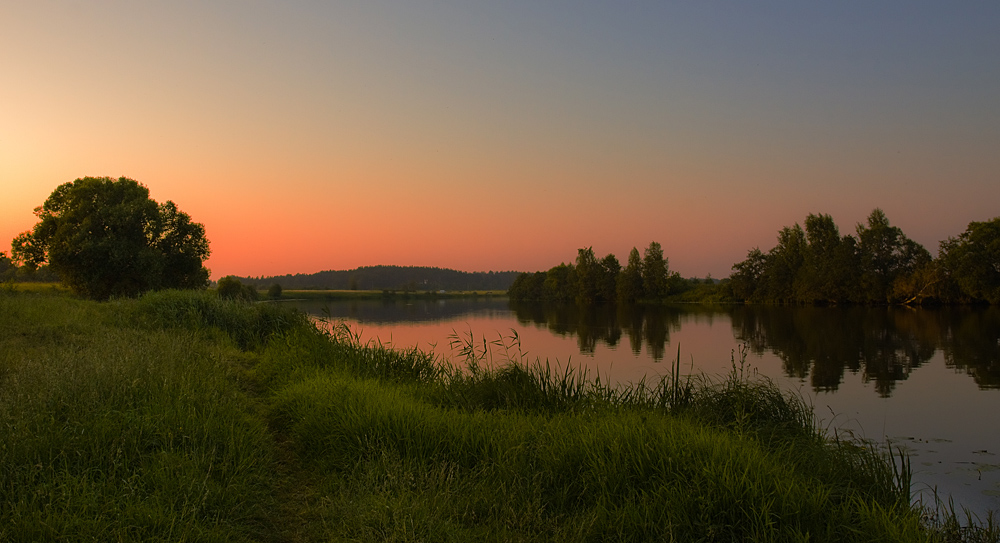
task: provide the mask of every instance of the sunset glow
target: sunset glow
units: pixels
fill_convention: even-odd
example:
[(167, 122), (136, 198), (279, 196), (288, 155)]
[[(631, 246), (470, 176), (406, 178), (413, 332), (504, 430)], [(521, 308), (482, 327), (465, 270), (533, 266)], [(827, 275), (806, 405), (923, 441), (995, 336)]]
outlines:
[(179, 3), (168, 2), (6, 3), (0, 10), (0, 251), (36, 222), (32, 212), (58, 185), (85, 176), (128, 176), (149, 187), (154, 200), (172, 200), (208, 231), (212, 277), (303, 273), (381, 264), (435, 266), (468, 271), (504, 270), (537, 271), (574, 258), (581, 246), (625, 260), (629, 250), (659, 240), (672, 268), (685, 276), (725, 277), (753, 246), (773, 247), (776, 231), (813, 213), (829, 213), (847, 234), (877, 206), (908, 235), (936, 254), (939, 241), (962, 232), (968, 223), (1000, 216), (1000, 4), (840, 3), (822, 6), (792, 2), (741, 5), (571, 2), (247, 2)]

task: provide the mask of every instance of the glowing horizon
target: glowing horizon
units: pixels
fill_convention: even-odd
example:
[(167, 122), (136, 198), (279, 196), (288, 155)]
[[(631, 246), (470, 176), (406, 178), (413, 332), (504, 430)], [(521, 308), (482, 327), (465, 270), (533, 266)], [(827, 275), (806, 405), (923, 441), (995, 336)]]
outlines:
[(1000, 67), (993, 57), (1000, 48), (1000, 6), (915, 6), (910, 3), (822, 6), (776, 3), (760, 6), (623, 6), (584, 2), (555, 7), (532, 3), (346, 2), (329, 5), (219, 2), (208, 5), (105, 2), (85, 5), (6, 5), (0, 28), (0, 67), (11, 84), (0, 86), (0, 250), (36, 222), (32, 212), (58, 185), (85, 176), (128, 176), (149, 187), (154, 200), (172, 200), (208, 231), (211, 275), (269, 276), (373, 265), (432, 266), (469, 271), (540, 271), (574, 259), (578, 248), (592, 246), (599, 257), (612, 252), (624, 263), (630, 248), (660, 241), (672, 268), (685, 276), (722, 277), (754, 247), (772, 248), (777, 231), (815, 213), (829, 213), (846, 235), (877, 206), (904, 232), (936, 255), (938, 243), (1000, 213), (1000, 106)]

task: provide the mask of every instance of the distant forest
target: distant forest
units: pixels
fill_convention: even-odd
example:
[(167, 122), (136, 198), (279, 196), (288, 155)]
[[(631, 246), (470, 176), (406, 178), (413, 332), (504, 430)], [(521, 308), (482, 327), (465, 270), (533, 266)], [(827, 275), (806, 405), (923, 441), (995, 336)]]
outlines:
[(237, 277), (242, 283), (254, 285), (260, 288), (266, 288), (273, 284), (279, 284), (283, 289), (346, 290), (396, 290), (408, 292), (448, 290), (507, 290), (520, 272), (511, 271), (495, 272), (466, 272), (435, 267), (389, 266), (363, 266), (352, 270), (331, 270), (308, 274), (283, 275), (279, 276)]

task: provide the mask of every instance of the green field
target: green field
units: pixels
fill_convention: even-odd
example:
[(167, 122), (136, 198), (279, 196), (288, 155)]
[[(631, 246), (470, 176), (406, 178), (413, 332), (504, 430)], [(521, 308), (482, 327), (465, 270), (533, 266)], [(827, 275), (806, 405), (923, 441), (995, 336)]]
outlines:
[(443, 365), (426, 354), (363, 345), (344, 327), (321, 333), (304, 317), (278, 305), (220, 301), (213, 292), (163, 292), (105, 303), (82, 301), (60, 293), (0, 291), (0, 541), (904, 541), (997, 540), (993, 525), (961, 531), (954, 515), (935, 516), (909, 505), (908, 462), (870, 445), (834, 440), (814, 428), (811, 408), (750, 376), (736, 359), (728, 379), (656, 383), (628, 389), (611, 389), (584, 375), (519, 358), (515, 337), (496, 347), (511, 360), (494, 368), (470, 344), (465, 360)]
[(24, 292), (47, 293), (57, 293), (70, 294), (70, 289), (62, 283), (54, 282), (8, 282), (6, 283), (0, 283), (0, 289), (9, 292)]

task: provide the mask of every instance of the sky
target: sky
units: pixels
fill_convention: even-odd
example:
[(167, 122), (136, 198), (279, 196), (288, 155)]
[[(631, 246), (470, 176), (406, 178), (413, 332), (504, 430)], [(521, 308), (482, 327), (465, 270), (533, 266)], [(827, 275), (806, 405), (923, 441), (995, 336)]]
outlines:
[(751, 247), (773, 248), (777, 231), (815, 213), (829, 213), (846, 235), (877, 206), (909, 236), (936, 254), (939, 242), (1000, 213), (1000, 3), (895, 1), (788, 2), (537, 1), (253, 1), (0, 1), (0, 251), (37, 221), (32, 213), (58, 185), (86, 176), (131, 177), (148, 187), (155, 201), (171, 200), (207, 229), (212, 275), (264, 276), (376, 265), (433, 266), (469, 271), (536, 271), (574, 260), (579, 248), (592, 247), (599, 257), (612, 252), (624, 263), (631, 248), (659, 241), (672, 269), (687, 277), (725, 277)]

